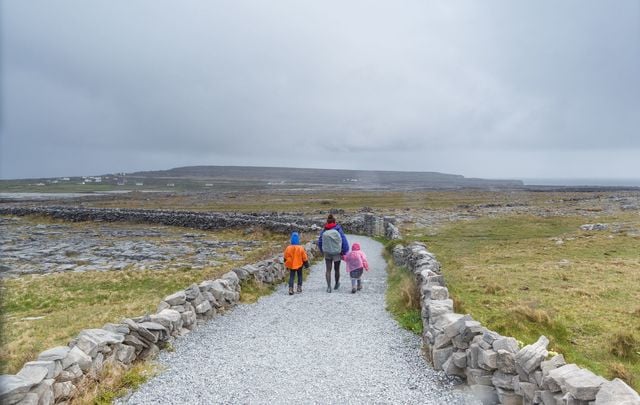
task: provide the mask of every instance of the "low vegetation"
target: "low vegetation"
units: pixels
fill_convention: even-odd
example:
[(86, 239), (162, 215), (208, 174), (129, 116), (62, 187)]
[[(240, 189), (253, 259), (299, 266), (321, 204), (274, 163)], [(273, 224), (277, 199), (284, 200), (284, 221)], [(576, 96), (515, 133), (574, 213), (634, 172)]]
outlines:
[(387, 309), (402, 327), (417, 334), (421, 334), (423, 329), (421, 315), (420, 296), (414, 276), (410, 272), (403, 268), (394, 265), (392, 260), (389, 257), (390, 244), (385, 253), (388, 262), (387, 269), (388, 276), (387, 279), (388, 285), (386, 293), (386, 299)]
[(433, 236), (425, 238), (430, 249), (443, 264), (443, 271), (458, 312), (469, 313), (488, 327), (506, 335), (513, 336), (524, 342), (532, 342), (541, 334), (549, 336), (551, 350), (565, 354), (566, 359), (608, 377), (620, 377), (638, 389), (640, 384), (633, 376), (640, 376), (640, 238), (638, 234), (640, 219), (637, 214), (620, 214), (613, 217), (598, 218), (597, 222), (615, 224), (607, 231), (583, 231), (578, 227), (586, 222), (584, 216), (539, 217), (519, 215), (457, 222), (440, 228)]

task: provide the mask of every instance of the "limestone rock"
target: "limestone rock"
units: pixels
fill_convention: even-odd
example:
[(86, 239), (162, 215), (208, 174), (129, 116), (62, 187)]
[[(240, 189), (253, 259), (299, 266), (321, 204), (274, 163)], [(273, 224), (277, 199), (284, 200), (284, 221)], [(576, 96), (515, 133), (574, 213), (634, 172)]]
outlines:
[(16, 375), (0, 375), (0, 403), (10, 405), (14, 404), (22, 400), (34, 384), (29, 379)]
[(434, 349), (432, 353), (433, 365), (434, 369), (438, 370), (442, 370), (443, 365), (449, 358), (453, 353), (454, 349), (453, 346), (449, 346), (439, 349)]
[[(61, 361), (30, 361), (32, 362), (25, 363), (22, 369), (18, 374), (26, 378), (33, 378), (33, 380), (38, 379), (39, 380), (33, 383), (37, 384), (45, 378), (55, 378), (59, 375), (62, 370)], [(41, 377), (39, 377), (43, 368), (48, 372)]]
[(497, 391), (494, 387), (485, 385), (471, 385), (470, 388), (476, 397), (482, 401), (483, 405), (493, 405), (497, 403), (499, 399), (498, 396)]
[(548, 355), (547, 346), (549, 341), (545, 336), (541, 336), (536, 343), (526, 346), (516, 353), (516, 367), (520, 375), (521, 379), (526, 380), (528, 379), (528, 375), (532, 373), (535, 369), (539, 367), (541, 363), (546, 357)]
[(184, 304), (186, 301), (186, 295), (184, 291), (179, 291), (164, 298), (163, 301), (167, 302), (170, 306), (179, 305)]
[(551, 370), (555, 369), (562, 366), (566, 364), (566, 362), (562, 354), (558, 354), (549, 360), (541, 362), (540, 369), (541, 367), (543, 377), (547, 376)]
[(506, 350), (499, 349), (498, 351), (497, 349), (496, 365), (499, 370), (505, 373), (515, 374), (517, 372), (515, 364), (515, 354)]
[(612, 381), (604, 383), (597, 394), (595, 400), (595, 405), (640, 405), (640, 395), (636, 392), (624, 382), (616, 377)]
[(512, 337), (501, 337), (492, 342), (492, 346), (495, 351), (504, 350), (515, 354), (519, 351), (519, 347), (516, 339)]
[(52, 361), (59, 360), (61, 361), (66, 358), (70, 350), (69, 346), (59, 346), (46, 350), (39, 354), (38, 360), (43, 361)]
[(77, 364), (83, 372), (87, 372), (91, 368), (92, 360), (90, 356), (88, 355), (77, 346), (71, 349), (68, 354), (67, 358), (63, 361), (63, 365), (68, 363), (73, 364)]
[(54, 397), (57, 402), (67, 399), (71, 398), (75, 392), (75, 386), (71, 382), (67, 381), (68, 382), (54, 383), (53, 386)]
[(93, 358), (97, 355), (98, 352), (105, 348), (108, 344), (121, 343), (124, 341), (124, 335), (118, 334), (102, 329), (87, 329), (80, 332), (76, 346)]
[(492, 382), (493, 372), (481, 369), (467, 368), (465, 372), (468, 384), (471, 385), (481, 385), (492, 386), (493, 384)]
[(515, 375), (513, 374), (506, 374), (500, 371), (496, 371), (493, 375), (492, 380), (492, 384), (496, 387), (509, 390), (513, 390), (514, 388), (513, 382)]
[(595, 400), (596, 396), (602, 385), (607, 382), (604, 378), (596, 375), (591, 371), (584, 369), (580, 369), (579, 371), (569, 374), (565, 379), (564, 383), (567, 389), (573, 396), (576, 399), (584, 401), (590, 401)]
[(79, 365), (77, 364), (73, 364), (68, 368), (62, 371), (56, 379), (57, 382), (61, 382), (72, 381), (72, 382), (82, 377), (83, 373)]
[(553, 392), (564, 391), (565, 383), (565, 379), (571, 375), (578, 372), (580, 369), (577, 365), (573, 364), (568, 364), (549, 371), (547, 376), (543, 377), (543, 387)]

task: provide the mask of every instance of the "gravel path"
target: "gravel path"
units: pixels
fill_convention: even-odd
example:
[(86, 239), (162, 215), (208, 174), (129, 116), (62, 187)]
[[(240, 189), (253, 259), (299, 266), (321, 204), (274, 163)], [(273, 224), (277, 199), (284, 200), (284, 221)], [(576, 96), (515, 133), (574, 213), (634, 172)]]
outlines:
[(455, 386), (443, 373), (433, 371), (420, 356), (420, 337), (400, 328), (384, 308), (384, 293), (386, 286), (385, 263), (381, 255), (382, 245), (368, 237), (348, 236), (350, 243), (358, 241), (368, 256), (371, 268), (363, 277), (363, 291), (351, 295), (348, 274), (342, 269), (340, 290), (328, 294), (324, 278), (324, 262), (314, 265), (301, 293), (290, 297), (284, 284), (274, 293), (250, 305), (240, 305), (225, 315), (217, 318), (175, 342), (175, 351), (161, 353), (158, 360), (166, 370), (143, 386), (128, 399), (128, 404), (292, 403), (411, 403), (434, 404), (478, 404)]

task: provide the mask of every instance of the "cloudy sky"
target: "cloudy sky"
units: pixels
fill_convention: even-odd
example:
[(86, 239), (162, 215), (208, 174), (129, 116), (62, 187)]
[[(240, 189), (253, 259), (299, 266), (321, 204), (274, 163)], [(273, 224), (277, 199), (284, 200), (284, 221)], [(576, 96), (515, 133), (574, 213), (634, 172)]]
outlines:
[(490, 178), (640, 178), (640, 0), (434, 1), (242, 1), (171, 1), (163, 0), (99, 1), (1, 0), (1, 65), (0, 178), (48, 177), (158, 169), (189, 165), (237, 165), (435, 171)]

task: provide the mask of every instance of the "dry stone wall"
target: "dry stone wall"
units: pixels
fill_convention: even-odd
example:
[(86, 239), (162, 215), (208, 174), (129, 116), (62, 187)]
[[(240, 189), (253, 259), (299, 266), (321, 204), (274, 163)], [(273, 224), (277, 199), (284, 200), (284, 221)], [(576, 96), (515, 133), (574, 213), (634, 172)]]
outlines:
[[(0, 403), (8, 405), (19, 404), (53, 404), (67, 402), (78, 393), (78, 387), (87, 379), (96, 379), (107, 364), (129, 367), (134, 361), (151, 359), (163, 348), (168, 346), (176, 338), (188, 333), (199, 325), (232, 308), (239, 302), (242, 281), (252, 280), (272, 284), (283, 282), (285, 275), (285, 269), (281, 255), (271, 259), (238, 268), (225, 274), (219, 279), (204, 281), (165, 297), (158, 305), (156, 313), (137, 317), (123, 319), (119, 324), (108, 324), (99, 329), (85, 329), (66, 346), (60, 346), (41, 352), (36, 361), (27, 362), (16, 375), (0, 375)], [(304, 246), (311, 259), (319, 255), (316, 244), (310, 242)]]
[(409, 269), (415, 276), (420, 289), (423, 327), (423, 342), (426, 353), (434, 368), (465, 379), (476, 395), (486, 404), (518, 405), (522, 404), (567, 405), (603, 405), (640, 404), (640, 395), (621, 380), (608, 381), (586, 369), (581, 368), (574, 364), (567, 364), (561, 354), (549, 358), (547, 337), (542, 336), (534, 343), (521, 348), (513, 337), (505, 337), (483, 326), (469, 315), (458, 314), (453, 311), (453, 303), (440, 270), (440, 264), (423, 243), (413, 243), (407, 246), (397, 245), (393, 250), (394, 262)]

